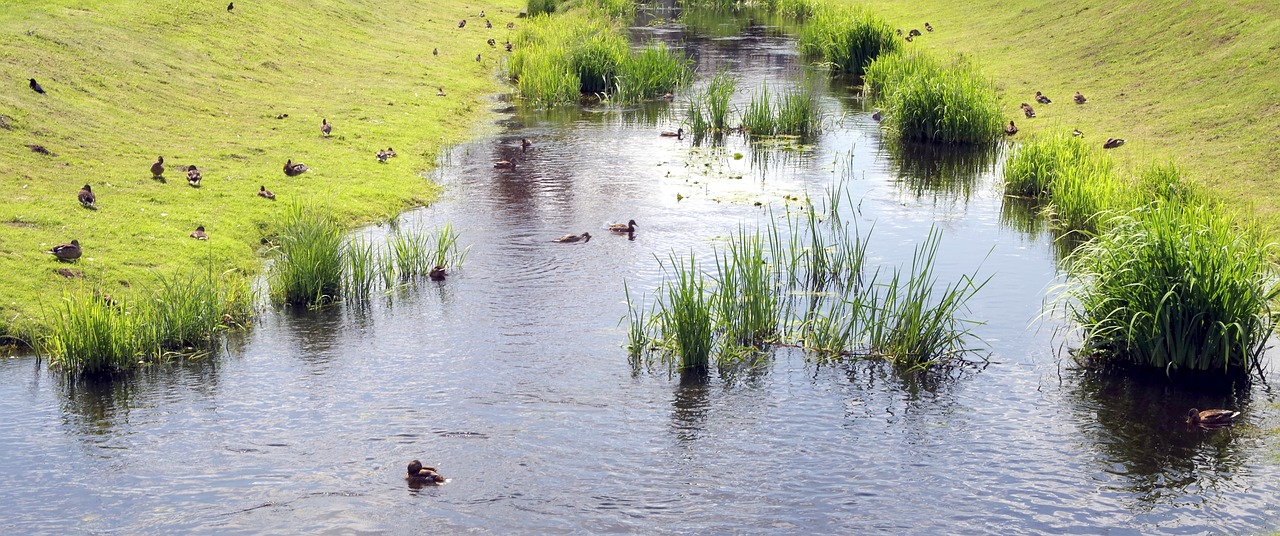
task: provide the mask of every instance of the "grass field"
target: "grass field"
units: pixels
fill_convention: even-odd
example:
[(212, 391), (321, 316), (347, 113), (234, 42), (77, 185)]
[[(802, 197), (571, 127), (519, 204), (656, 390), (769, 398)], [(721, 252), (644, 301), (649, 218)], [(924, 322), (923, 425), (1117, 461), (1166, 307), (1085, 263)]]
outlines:
[[(242, 1), (229, 13), (224, 2), (57, 0), (38, 2), (3, 2), (0, 22), (0, 196), (0, 337), (55, 308), (64, 291), (97, 286), (118, 295), (194, 261), (214, 260), (214, 264), (259, 273), (263, 243), (290, 201), (329, 209), (347, 225), (381, 220), (432, 200), (438, 191), (422, 176), (442, 147), (471, 135), (488, 118), (487, 96), (501, 90), (497, 74), (522, 3), (506, 0), (483, 4), (456, 0), (426, 2), (309, 0)], [(79, 239), (85, 255), (75, 264), (62, 264), (43, 251), (72, 239)], [(97, 195), (98, 211), (81, 208), (75, 194), (87, 182)], [(178, 166), (195, 165), (204, 173), (200, 188), (191, 188)], [(288, 178), (281, 169), (287, 159), (307, 163), (312, 171)], [(148, 169), (159, 154), (165, 157), (167, 182), (155, 181)], [(374, 152), (392, 146), (399, 155), (380, 165)], [(208, 242), (187, 237), (198, 224), (206, 227)], [(274, 203), (255, 195), (261, 185), (277, 193)], [(48, 93), (41, 95), (28, 88), (28, 78), (36, 78)], [(322, 118), (333, 124), (332, 136), (323, 138), (319, 129)], [(68, 279), (56, 273), (61, 267), (84, 275)], [(485, 10), (494, 27), (486, 30), (480, 11)], [(51, 155), (35, 153), (27, 145), (42, 145)]]
[[(1275, 83), (1280, 54), (1280, 3), (1266, 0), (1226, 0), (1219, 2), (1186, 2), (1178, 0), (1081, 0), (1074, 2), (1050, 2), (1042, 0), (1001, 0), (990, 2), (868, 0), (856, 2), (905, 31), (930, 23), (934, 28), (905, 47), (970, 54), (997, 86), (1006, 116), (1015, 120), (1024, 135), (1048, 129), (1080, 129), (1088, 142), (1100, 145), (1108, 136), (1127, 139), (1125, 146), (1108, 152), (1127, 170), (1145, 169), (1152, 161), (1175, 161), (1211, 191), (1233, 205), (1251, 210), (1272, 237), (1280, 236), (1280, 174), (1274, 164), (1280, 156), (1280, 83)], [(1019, 103), (1032, 103), (1038, 117), (1024, 120)], [(1054, 101), (1048, 105), (1034, 104), (1035, 91), (1042, 91)], [(1071, 98), (1078, 90), (1089, 100), (1078, 107)]]

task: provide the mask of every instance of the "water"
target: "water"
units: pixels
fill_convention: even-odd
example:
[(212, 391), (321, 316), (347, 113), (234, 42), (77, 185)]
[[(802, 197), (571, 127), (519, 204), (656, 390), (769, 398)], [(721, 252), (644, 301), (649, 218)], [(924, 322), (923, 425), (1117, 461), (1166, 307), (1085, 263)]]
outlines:
[[(1052, 533), (1233, 534), (1272, 530), (1280, 524), (1275, 440), (1257, 431), (1274, 426), (1275, 396), (1263, 384), (1215, 395), (1148, 381), (1096, 378), (1060, 369), (1053, 320), (1037, 321), (1045, 294), (1059, 281), (1051, 235), (1002, 206), (995, 171), (980, 156), (894, 155), (883, 149), (879, 132), (845, 82), (821, 83), (822, 106), (842, 119), (811, 147), (756, 152), (736, 138), (715, 149), (655, 135), (676, 121), (648, 122), (664, 103), (619, 112), (588, 108), (546, 113), (521, 112), (504, 103), (499, 135), (458, 148), (436, 178), (447, 188), (440, 204), (404, 215), (400, 225), (428, 227), (451, 221), (472, 247), (467, 264), (444, 283), (422, 283), (361, 307), (342, 306), (318, 313), (267, 312), (252, 332), (230, 336), (214, 358), (156, 367), (116, 382), (68, 382), (31, 357), (0, 361), (0, 469), (0, 533), (415, 533), (424, 531), (499, 533)], [(765, 205), (781, 211), (785, 196), (820, 193), (844, 176), (862, 229), (871, 230), (870, 263), (901, 265), (935, 224), (945, 232), (938, 265), (944, 282), (975, 271), (994, 277), (969, 308), (993, 361), (985, 369), (936, 374), (903, 374), (874, 361), (817, 367), (797, 352), (779, 351), (760, 368), (700, 379), (632, 371), (626, 360), (623, 284), (650, 291), (662, 277), (657, 260), (673, 251), (707, 253), (718, 238), (765, 219)], [(687, 44), (704, 72), (728, 65), (753, 88), (760, 80), (784, 88), (803, 74), (792, 43), (776, 32), (752, 27), (732, 38), (704, 38), (662, 25), (645, 35)], [(1188, 429), (1181, 420), (1189, 406), (1241, 408), (1245, 424), (1213, 433)], [(436, 466), (452, 481), (441, 487), (409, 490), (401, 476), (414, 457)], [(640, 228), (633, 240), (606, 232), (604, 225), (635, 218)], [(552, 237), (586, 230), (596, 237), (586, 244), (555, 244)], [(517, 170), (493, 170), (491, 162), (514, 157)], [(519, 138), (533, 139), (535, 148), (522, 154)]]

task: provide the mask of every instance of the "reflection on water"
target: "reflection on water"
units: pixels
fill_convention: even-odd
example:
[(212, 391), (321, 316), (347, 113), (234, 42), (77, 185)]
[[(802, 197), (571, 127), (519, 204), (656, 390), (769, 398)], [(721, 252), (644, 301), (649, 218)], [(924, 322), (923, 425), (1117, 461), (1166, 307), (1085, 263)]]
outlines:
[(934, 202), (956, 199), (967, 202), (970, 198), (980, 175), (993, 173), (997, 161), (1003, 158), (1003, 153), (996, 147), (930, 144), (911, 142), (896, 142), (885, 145), (895, 166), (895, 174), (902, 188), (918, 197), (932, 195)]

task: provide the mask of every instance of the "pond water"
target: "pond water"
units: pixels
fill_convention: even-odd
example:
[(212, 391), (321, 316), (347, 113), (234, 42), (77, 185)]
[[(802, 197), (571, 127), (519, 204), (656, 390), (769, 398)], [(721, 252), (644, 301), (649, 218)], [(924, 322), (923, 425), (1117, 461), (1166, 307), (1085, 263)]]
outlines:
[[(1264, 384), (1205, 393), (1148, 381), (1088, 377), (1061, 367), (1054, 320), (1037, 320), (1059, 273), (1052, 235), (1002, 202), (993, 158), (885, 151), (877, 125), (846, 82), (814, 82), (832, 125), (812, 146), (758, 150), (736, 137), (715, 148), (656, 135), (677, 125), (681, 101), (618, 109), (590, 107), (544, 112), (520, 111), (500, 101), (500, 134), (456, 148), (435, 177), (447, 191), (441, 203), (402, 216), (401, 227), (453, 224), (472, 247), (465, 265), (443, 283), (422, 283), (361, 306), (339, 306), (319, 312), (268, 311), (251, 331), (234, 335), (208, 360), (157, 366), (113, 382), (68, 382), (32, 357), (0, 361), (0, 504), (0, 533), (363, 533), (367, 532), (592, 533), (606, 532), (987, 534), (1032, 533), (1184, 534), (1261, 532), (1280, 526), (1280, 483), (1275, 440), (1257, 431), (1273, 425), (1275, 396)], [(785, 195), (818, 195), (838, 180), (847, 187), (874, 266), (902, 265), (934, 225), (944, 231), (937, 267), (944, 282), (975, 271), (993, 279), (969, 305), (992, 362), (984, 368), (942, 374), (907, 374), (868, 360), (818, 367), (796, 351), (778, 351), (760, 368), (702, 379), (632, 371), (627, 359), (623, 284), (648, 292), (662, 279), (658, 261), (674, 251), (708, 253), (718, 237), (766, 221), (766, 207), (782, 210)], [(742, 79), (742, 102), (761, 81), (782, 89), (808, 81), (792, 40), (772, 29), (750, 26), (720, 38), (657, 24), (636, 33), (688, 47), (704, 75), (725, 66)], [(1189, 430), (1181, 420), (1190, 406), (1241, 408), (1246, 422), (1230, 431)], [(402, 479), (405, 463), (417, 457), (453, 480), (444, 486), (413, 490)], [(606, 223), (638, 221), (634, 239), (607, 233)], [(587, 231), (596, 237), (586, 244), (553, 244), (558, 235)], [(514, 157), (516, 170), (494, 170), (492, 162)], [(521, 136), (536, 144), (522, 153)]]

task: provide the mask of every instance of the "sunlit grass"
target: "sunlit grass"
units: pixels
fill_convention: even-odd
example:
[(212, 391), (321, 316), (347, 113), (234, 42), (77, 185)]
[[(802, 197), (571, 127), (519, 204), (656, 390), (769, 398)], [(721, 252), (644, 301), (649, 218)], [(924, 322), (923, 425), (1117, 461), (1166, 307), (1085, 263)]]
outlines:
[(925, 53), (914, 51), (879, 55), (866, 68), (865, 81), (867, 90), (883, 111), (885, 127), (901, 139), (934, 142), (980, 144), (993, 142), (1003, 136), (1003, 119), (993, 85), (968, 60), (957, 56), (945, 62)]

